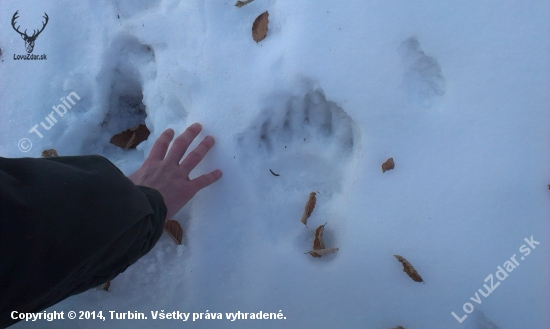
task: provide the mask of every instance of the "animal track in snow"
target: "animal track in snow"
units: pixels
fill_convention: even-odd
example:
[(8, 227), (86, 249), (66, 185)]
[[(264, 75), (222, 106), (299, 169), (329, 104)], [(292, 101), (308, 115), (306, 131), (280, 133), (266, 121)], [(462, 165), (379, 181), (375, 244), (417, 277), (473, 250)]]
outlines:
[[(247, 177), (253, 185), (254, 194), (249, 202), (261, 204), (261, 213), (257, 214), (260, 236), (274, 244), (288, 240), (288, 236), (294, 236), (294, 248), (297, 253), (304, 253), (311, 249), (314, 228), (328, 222), (330, 227), (325, 233), (325, 242), (331, 246), (338, 246), (336, 233), (333, 229), (336, 222), (341, 219), (335, 205), (330, 202), (334, 194), (340, 192), (347, 165), (353, 156), (356, 145), (356, 134), (355, 123), (347, 113), (335, 103), (327, 99), (322, 89), (309, 87), (296, 94), (275, 94), (267, 99), (265, 108), (245, 131), (238, 136), (241, 163)], [(306, 229), (300, 220), (307, 200), (311, 191), (317, 192), (317, 202), (310, 218)], [(331, 255), (322, 261), (331, 260), (335, 255)], [(270, 170), (279, 175), (273, 175)]]
[(418, 40), (414, 37), (410, 37), (401, 43), (400, 47), (397, 49), (401, 56), (402, 61), (405, 66), (405, 71), (403, 76), (402, 85), (407, 93), (409, 103), (424, 107), (431, 107), (434, 97), (443, 95), (445, 92), (445, 80), (441, 73), (441, 67), (435, 58), (426, 55), (420, 47)]
[[(102, 89), (100, 93), (103, 98), (100, 102), (104, 117), (98, 124), (101, 130), (100, 145), (110, 145), (109, 141), (112, 136), (139, 124), (145, 124), (146, 108), (143, 102), (143, 95), (144, 75), (149, 76), (154, 69), (155, 59), (154, 52), (150, 46), (142, 44), (133, 36), (122, 35), (114, 39), (109, 50), (105, 55), (103, 67), (97, 79)], [(97, 152), (97, 150), (84, 150), (88, 153)]]
[[(355, 144), (353, 119), (340, 107), (326, 98), (322, 90), (318, 88), (309, 88), (296, 95), (274, 95), (267, 101), (268, 105), (245, 131), (237, 137), (241, 154), (241, 160), (248, 175), (254, 175), (259, 195), (268, 198), (272, 193), (284, 194), (301, 209), (295, 219), (298, 224), (304, 204), (310, 192), (315, 190), (321, 205), (330, 198), (333, 193), (340, 191), (344, 168), (353, 153)], [(270, 170), (278, 176), (273, 175)]]

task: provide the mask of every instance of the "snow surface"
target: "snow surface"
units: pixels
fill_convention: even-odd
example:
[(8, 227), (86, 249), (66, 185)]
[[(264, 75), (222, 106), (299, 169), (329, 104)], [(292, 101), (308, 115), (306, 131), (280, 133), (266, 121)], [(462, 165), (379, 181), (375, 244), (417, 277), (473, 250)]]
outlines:
[[(549, 40), (550, 4), (545, 1), (309, 1), (257, 0), (239, 9), (230, 1), (162, 0), (72, 1), (0, 1), (2, 28), (0, 32), (0, 155), (6, 157), (39, 156), (43, 149), (55, 148), (60, 155), (100, 154), (110, 159), (128, 175), (138, 168), (161, 132), (170, 126), (180, 133), (193, 122), (203, 123), (202, 137), (211, 133), (218, 142), (193, 175), (219, 168), (225, 173), (220, 181), (199, 193), (176, 217), (186, 231), (186, 245), (177, 247), (165, 234), (151, 252), (112, 281), (111, 292), (92, 290), (66, 300), (48, 310), (145, 312), (149, 320), (66, 320), (16, 324), (14, 328), (269, 328), (472, 328), (550, 328), (549, 204)], [(203, 320), (187, 323), (177, 320), (151, 320), (150, 311), (190, 312), (276, 312), (282, 311), (287, 320)], [(488, 277), (513, 256), (531, 235), (541, 244), (479, 305), (470, 300)], [(45, 11), (51, 20), (36, 41), (34, 54), (48, 54), (45, 61), (13, 60), (13, 54), (25, 54), (24, 42), (9, 24), (16, 9), (21, 27), (38, 28)], [(151, 131), (151, 137), (135, 150), (125, 151), (108, 143), (111, 136), (142, 121)], [(43, 139), (28, 131), (42, 120), (73, 91), (81, 98), (49, 131), (40, 127)], [(326, 222), (325, 245), (340, 248), (337, 254), (315, 259), (305, 253), (311, 249), (314, 228)], [(269, 33), (259, 44), (251, 39), (251, 24), (258, 15), (269, 10)], [(413, 282), (392, 255), (407, 257), (422, 276), (426, 284)], [(306, 227), (299, 221), (310, 191), (317, 191), (317, 205)], [(461, 325), (450, 313), (464, 316), (463, 303), (471, 302), (476, 309)], [(32, 141), (32, 149), (24, 154), (17, 147), (22, 137)], [(382, 173), (380, 165), (393, 156), (396, 169)]]

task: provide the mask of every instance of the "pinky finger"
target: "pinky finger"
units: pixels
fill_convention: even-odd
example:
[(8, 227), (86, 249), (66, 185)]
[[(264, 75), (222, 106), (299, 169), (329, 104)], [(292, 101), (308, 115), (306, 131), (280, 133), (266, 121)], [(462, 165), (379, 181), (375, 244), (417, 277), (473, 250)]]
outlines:
[(216, 170), (212, 172), (207, 174), (202, 175), (192, 180), (192, 181), (195, 185), (196, 190), (198, 191), (210, 185), (218, 180), (222, 177), (222, 173), (220, 170)]

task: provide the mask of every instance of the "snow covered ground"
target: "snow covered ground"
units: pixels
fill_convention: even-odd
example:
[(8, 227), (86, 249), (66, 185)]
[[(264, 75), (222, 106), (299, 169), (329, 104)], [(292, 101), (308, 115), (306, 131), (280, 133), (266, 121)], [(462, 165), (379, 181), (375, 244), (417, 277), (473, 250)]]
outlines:
[[(60, 155), (101, 154), (128, 174), (138, 168), (161, 132), (170, 126), (180, 133), (193, 122), (203, 123), (203, 135), (212, 134), (218, 142), (194, 174), (220, 168), (225, 175), (219, 182), (199, 193), (176, 217), (185, 230), (186, 244), (177, 247), (165, 234), (154, 249), (113, 281), (110, 292), (91, 290), (52, 307), (48, 311), (102, 311), (107, 320), (63, 320), (16, 324), (15, 328), (333, 328), (457, 328), (486, 329), (550, 328), (550, 230), (549, 59), (550, 4), (545, 1), (311, 1), (257, 0), (239, 9), (232, 1), (167, 0), (67, 1), (3, 0), (0, 4), (0, 157), (39, 157), (43, 149), (55, 148)], [(15, 60), (14, 55), (26, 55), (24, 42), (9, 24), (16, 10), (21, 29), (38, 29), (46, 12), (50, 21), (35, 42), (33, 55), (47, 54), (47, 60)], [(109, 143), (110, 137), (141, 122), (151, 130), (151, 136), (135, 150), (123, 150)], [(325, 223), (325, 244), (340, 251), (318, 259), (304, 253), (311, 250), (314, 228)], [(225, 312), (283, 312), (283, 320), (227, 320)], [(47, 131), (39, 124), (73, 92), (80, 97)], [(258, 44), (251, 39), (252, 21), (266, 9), (269, 13), (268, 36)], [(317, 192), (317, 204), (306, 228), (299, 220), (311, 191)], [(407, 257), (426, 283), (413, 282), (393, 255)], [(189, 321), (152, 319), (151, 311), (191, 313)], [(111, 320), (109, 311), (146, 313), (147, 320)], [(192, 322), (193, 313), (222, 313), (224, 320), (203, 318)], [(382, 173), (381, 164), (393, 156), (395, 169)], [(487, 296), (491, 274), (495, 291)], [(43, 138), (30, 131), (36, 125)]]

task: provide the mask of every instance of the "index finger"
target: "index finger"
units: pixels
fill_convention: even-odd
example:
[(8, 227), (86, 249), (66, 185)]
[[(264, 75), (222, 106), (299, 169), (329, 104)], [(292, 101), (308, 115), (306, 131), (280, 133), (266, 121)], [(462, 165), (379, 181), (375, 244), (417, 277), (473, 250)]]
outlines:
[(157, 160), (161, 161), (165, 158), (168, 147), (174, 136), (175, 132), (171, 128), (164, 131), (155, 142), (147, 159)]

